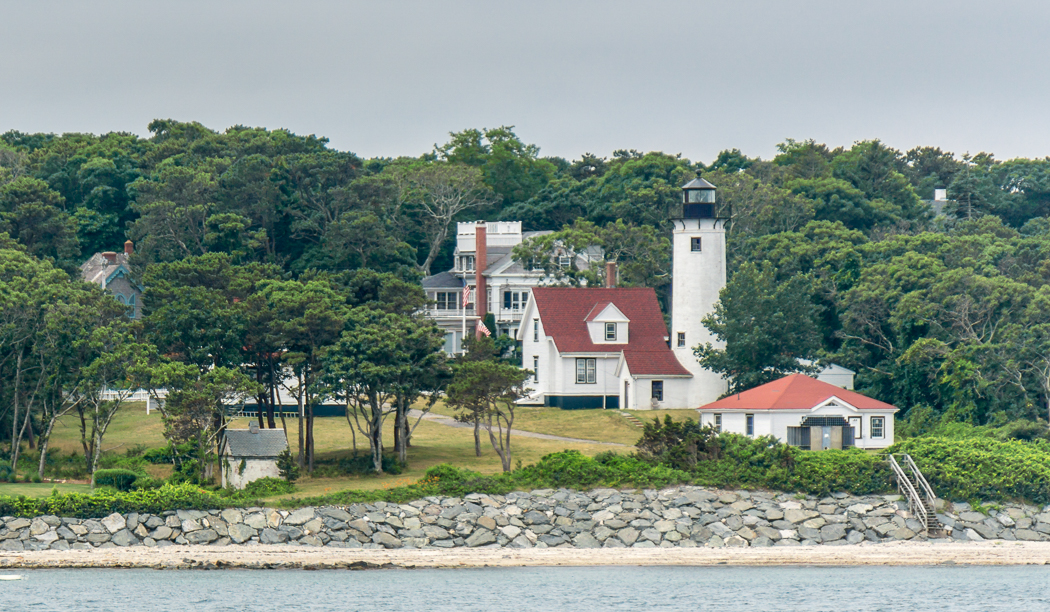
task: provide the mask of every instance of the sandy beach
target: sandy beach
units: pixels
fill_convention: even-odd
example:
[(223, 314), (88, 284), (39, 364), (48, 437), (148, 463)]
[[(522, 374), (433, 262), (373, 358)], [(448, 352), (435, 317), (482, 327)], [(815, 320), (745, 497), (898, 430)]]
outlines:
[(757, 548), (591, 549), (562, 548), (517, 550), (509, 549), (393, 550), (330, 549), (277, 546), (227, 547), (176, 546), (159, 549), (140, 547), (116, 549), (58, 551), (54, 550), (0, 554), (0, 569), (60, 568), (245, 569), (380, 569), (635, 565), (646, 566), (702, 566), (725, 565), (758, 566), (809, 565), (843, 566), (860, 565), (1050, 565), (1050, 542), (1000, 542), (972, 543), (897, 542), (851, 546), (813, 546)]

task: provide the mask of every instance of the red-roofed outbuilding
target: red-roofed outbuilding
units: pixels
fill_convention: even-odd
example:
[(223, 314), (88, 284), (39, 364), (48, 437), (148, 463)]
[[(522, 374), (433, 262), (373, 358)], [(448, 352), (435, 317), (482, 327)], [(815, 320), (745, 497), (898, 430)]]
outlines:
[(772, 435), (789, 444), (816, 449), (852, 446), (870, 449), (886, 448), (894, 443), (893, 415), (899, 410), (892, 405), (840, 387), (800, 374), (793, 374), (749, 390), (723, 398), (700, 407), (701, 423), (726, 431), (755, 436)]

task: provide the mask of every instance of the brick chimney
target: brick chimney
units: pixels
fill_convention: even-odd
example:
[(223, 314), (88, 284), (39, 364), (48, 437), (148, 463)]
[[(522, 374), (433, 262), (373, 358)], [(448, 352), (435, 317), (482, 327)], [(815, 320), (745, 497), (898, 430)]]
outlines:
[(611, 262), (606, 262), (605, 267), (605, 288), (615, 288), (617, 285), (617, 263), (613, 261)]
[(125, 255), (129, 257), (133, 255), (134, 248), (133, 247), (133, 243), (131, 240), (127, 240), (124, 244), (124, 251)]
[(116, 261), (116, 252), (102, 252), (102, 256), (106, 262), (106, 265), (114, 264)]
[[(483, 319), (487, 312), (487, 289), (486, 280), (482, 273), (487, 267), (487, 227), (484, 222), (480, 222), (476, 225), (475, 268), (475, 286), (476, 290), (475, 299), (475, 305), (476, 313), (479, 319)], [(477, 337), (482, 335), (480, 331), (476, 331)]]

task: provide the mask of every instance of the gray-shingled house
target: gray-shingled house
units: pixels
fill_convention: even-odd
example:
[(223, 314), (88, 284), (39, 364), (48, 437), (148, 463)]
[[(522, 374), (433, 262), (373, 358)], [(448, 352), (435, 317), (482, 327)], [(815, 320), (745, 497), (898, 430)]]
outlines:
[(249, 482), (266, 477), (280, 477), (277, 462), (278, 455), (288, 448), (284, 429), (259, 429), (258, 424), (252, 421), (248, 429), (226, 429), (220, 451), (222, 470), (222, 486), (243, 489)]
[(131, 272), (129, 260), (133, 252), (133, 245), (130, 240), (125, 243), (124, 253), (108, 252), (97, 253), (81, 265), (81, 273), (84, 280), (95, 284), (114, 296), (120, 303), (128, 306), (128, 317), (132, 319), (141, 317), (143, 288), (131, 278)]

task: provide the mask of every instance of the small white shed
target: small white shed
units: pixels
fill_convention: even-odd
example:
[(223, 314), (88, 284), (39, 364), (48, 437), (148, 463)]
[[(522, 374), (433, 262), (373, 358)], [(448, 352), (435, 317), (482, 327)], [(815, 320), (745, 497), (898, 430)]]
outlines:
[(259, 429), (257, 424), (252, 422), (249, 429), (226, 429), (220, 453), (222, 468), (222, 486), (243, 489), (249, 482), (266, 477), (281, 477), (277, 465), (278, 455), (288, 448), (284, 429)]

